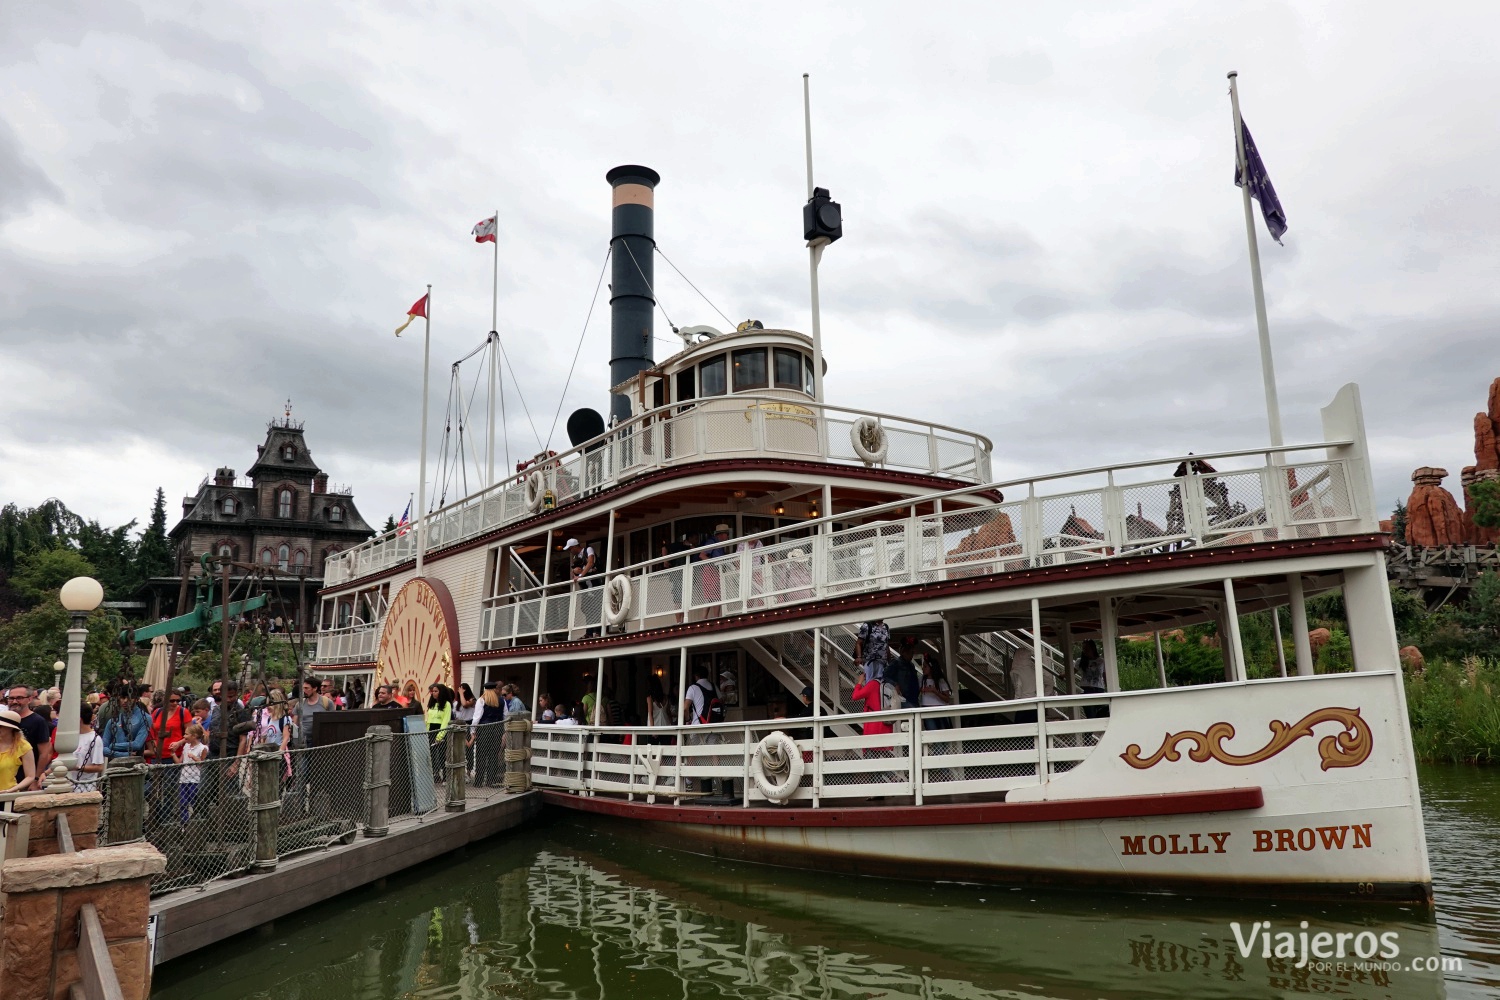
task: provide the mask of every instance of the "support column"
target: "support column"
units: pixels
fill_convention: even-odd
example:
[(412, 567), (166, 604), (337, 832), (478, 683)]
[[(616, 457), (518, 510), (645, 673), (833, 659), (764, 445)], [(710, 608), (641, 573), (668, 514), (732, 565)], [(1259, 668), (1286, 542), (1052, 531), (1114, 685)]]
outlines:
[(279, 752), (269, 749), (257, 749), (248, 756), (249, 765), (252, 769), (252, 802), (250, 807), (255, 816), (255, 858), (250, 867), (251, 872), (267, 872), (276, 870), (278, 853), (278, 830), (281, 804), (280, 785), (282, 758)]
[(143, 838), (144, 776), (144, 758), (129, 756), (112, 759), (106, 762), (105, 780), (106, 843), (112, 845), (138, 841)]
[(1375, 552), (1367, 564), (1346, 569), (1343, 573), (1343, 590), (1355, 671), (1400, 671), (1398, 643), (1391, 606), (1383, 552)]
[(1289, 600), (1297, 674), (1301, 676), (1310, 676), (1314, 674), (1314, 663), (1310, 645), (1303, 584), (1300, 574), (1289, 574), (1287, 578)]
[(814, 719), (821, 717), (821, 704), (823, 696), (821, 681), (822, 645), (822, 635), (821, 630), (815, 629), (813, 633), (813, 674), (812, 678), (813, 700), (812, 710)]
[(1106, 679), (1106, 690), (1111, 693), (1119, 691), (1118, 661), (1116, 649), (1118, 626), (1115, 602), (1113, 598), (1100, 599), (1099, 606), (1101, 625), (1101, 652), (1104, 660)]
[(1224, 616), (1228, 630), (1229, 645), (1226, 646), (1221, 637), (1221, 647), (1227, 656), (1232, 649), (1232, 680), (1243, 682), (1247, 679), (1247, 670), (1244, 658), (1243, 646), (1233, 580), (1227, 577), (1222, 581), (1225, 595)]
[(1061, 636), (1061, 648), (1065, 662), (1067, 682), (1067, 694), (1072, 695), (1079, 693), (1080, 689), (1073, 652), (1073, 640), (1070, 622), (1063, 622)]
[[(1030, 603), (1031, 607), (1031, 624), (1033, 636), (1033, 660), (1035, 692), (1039, 699), (1045, 696), (1045, 682), (1044, 651), (1041, 627), (1042, 625), (1039, 599), (1033, 598)], [(1050, 780), (1050, 771), (1046, 725), (1046, 702), (1039, 702), (1036, 709), (1037, 725), (1036, 742), (1037, 756), (1037, 779), (1044, 784)]]
[(466, 807), (466, 746), (467, 728), (461, 725), (450, 725), (445, 734), (446, 787), (445, 812), (463, 812)]
[(1283, 678), (1287, 676), (1287, 667), (1285, 658), (1284, 645), (1279, 616), (1279, 610), (1274, 605), (1269, 608), (1273, 626), (1273, 636), (1279, 675)]
[(391, 728), (385, 725), (375, 725), (368, 728), (365, 741), (365, 809), (364, 836), (370, 838), (387, 836), (389, 830), (389, 800), (391, 747), (394, 739)]
[(1162, 688), (1168, 687), (1167, 677), (1165, 672), (1164, 655), (1160, 631), (1153, 632), (1158, 673), (1159, 683)]
[(944, 614), (942, 618), (942, 644), (947, 682), (956, 707), (959, 702), (959, 670), (958, 657), (959, 647), (957, 630), (948, 615)]

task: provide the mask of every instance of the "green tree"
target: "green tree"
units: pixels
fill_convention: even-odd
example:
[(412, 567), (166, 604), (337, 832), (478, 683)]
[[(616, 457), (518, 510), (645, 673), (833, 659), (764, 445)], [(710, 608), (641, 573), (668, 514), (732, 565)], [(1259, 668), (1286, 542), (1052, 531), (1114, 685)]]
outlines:
[(98, 579), (109, 599), (124, 599), (134, 592), (136, 585), (135, 569), (136, 545), (130, 536), (137, 522), (133, 521), (115, 528), (106, 528), (96, 521), (85, 522), (76, 533), (77, 552), (94, 567), (93, 575)]
[(24, 598), (33, 603), (46, 603), (47, 598), (55, 596), (57, 590), (68, 580), (78, 576), (94, 576), (95, 567), (78, 552), (70, 548), (38, 550), (21, 557), (10, 583)]
[(155, 495), (149, 524), (141, 536), (137, 547), (134, 574), (137, 586), (150, 578), (171, 575), (173, 567), (172, 555), (166, 527), (166, 503), (164, 489), (158, 488)]
[(57, 499), (50, 499), (34, 508), (22, 508), (12, 503), (0, 508), (0, 575), (8, 575), (14, 572), (21, 557), (43, 549), (53, 549), (65, 546), (73, 533), (82, 525), (82, 521)]
[(1407, 508), (1404, 502), (1398, 499), (1395, 505), (1392, 518), (1392, 536), (1394, 541), (1401, 544), (1405, 544), (1406, 540)]
[(1473, 509), (1472, 513), (1474, 522), (1478, 525), (1489, 528), (1500, 528), (1500, 479), (1486, 479), (1474, 482), (1469, 489), (1469, 499)]
[[(56, 599), (45, 600), (34, 609), (18, 613), (8, 622), (0, 623), (0, 684), (24, 683), (34, 686), (50, 686), (54, 681), (53, 662), (66, 659), (67, 632), (71, 625), (71, 616)], [(88, 617), (86, 625), (88, 632), (83, 663), (83, 692), (99, 690), (105, 681), (116, 676), (122, 666), (118, 635), (124, 624), (116, 613), (99, 608)]]
[(395, 531), (398, 526), (394, 515), (388, 515), (382, 531), (387, 533)]

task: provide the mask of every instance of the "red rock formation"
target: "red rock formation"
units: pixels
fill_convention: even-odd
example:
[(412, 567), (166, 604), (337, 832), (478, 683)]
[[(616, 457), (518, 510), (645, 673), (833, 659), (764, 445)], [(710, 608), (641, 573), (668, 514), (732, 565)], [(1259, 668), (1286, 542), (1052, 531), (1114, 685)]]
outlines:
[(1487, 404), (1487, 412), (1475, 415), (1475, 449), (1476, 469), (1481, 471), (1492, 470), (1500, 470), (1500, 377), (1491, 383)]
[(1464, 467), (1461, 478), (1465, 504), (1463, 515), (1465, 540), (1477, 544), (1500, 544), (1500, 528), (1486, 528), (1475, 523), (1473, 516), (1475, 507), (1472, 495), (1472, 487), (1477, 482), (1489, 479), (1500, 478), (1500, 472), (1492, 470), (1479, 470), (1474, 466)]
[(1414, 487), (1407, 502), (1406, 536), (1408, 544), (1420, 546), (1437, 546), (1465, 543), (1466, 528), (1464, 517), (1452, 495), (1440, 485), (1448, 473), (1446, 469), (1422, 466), (1412, 473)]
[(1398, 656), (1403, 667), (1409, 673), (1423, 673), (1425, 666), (1425, 661), (1422, 653), (1417, 646), (1408, 645), (1400, 648)]
[(1308, 634), (1309, 643), (1313, 657), (1316, 658), (1320, 651), (1331, 640), (1331, 633), (1329, 629), (1323, 628), (1317, 628), (1310, 631)]

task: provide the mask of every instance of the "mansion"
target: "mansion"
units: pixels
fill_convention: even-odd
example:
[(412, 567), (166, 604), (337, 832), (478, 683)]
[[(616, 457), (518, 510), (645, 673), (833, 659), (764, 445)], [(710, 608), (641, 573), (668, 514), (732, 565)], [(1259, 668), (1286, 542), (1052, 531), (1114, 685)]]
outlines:
[[(182, 518), (168, 533), (178, 573), (174, 576), (153, 578), (144, 587), (151, 619), (189, 611), (196, 595), (191, 582), (200, 572), (199, 561), (204, 552), (227, 557), (240, 564), (254, 564), (267, 570), (266, 587), (273, 595), (265, 614), (295, 621), (299, 629), (310, 620), (307, 611), (323, 583), (323, 566), (329, 555), (370, 538), (375, 532), (356, 509), (350, 487), (330, 486), (328, 476), (312, 458), (305, 439), (303, 423), (292, 421), (289, 407), (284, 416), (269, 422), (265, 439), (246, 475), (238, 478), (233, 468), (220, 467), (182, 501)], [(247, 571), (237, 568), (230, 577), (235, 581), (233, 600), (247, 595), (238, 584)]]

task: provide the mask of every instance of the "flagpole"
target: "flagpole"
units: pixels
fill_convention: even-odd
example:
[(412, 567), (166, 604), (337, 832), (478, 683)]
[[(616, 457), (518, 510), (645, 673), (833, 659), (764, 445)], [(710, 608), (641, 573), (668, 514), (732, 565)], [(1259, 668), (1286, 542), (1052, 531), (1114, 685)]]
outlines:
[[(499, 369), (499, 361), (492, 357), (492, 392), (497, 392), (499, 402), (500, 432), (504, 442), (504, 474), (508, 475), (511, 468), (508, 441), (508, 427), (505, 408), (503, 374)], [(498, 308), (498, 207), (493, 217), (495, 221), (494, 256), (494, 265), (492, 285), (492, 331), (494, 331), (496, 352), (500, 349), (497, 318)], [(491, 438), (491, 448), (493, 453), (493, 428)]]
[[(819, 404), (824, 403), (823, 370), (823, 358), (821, 334), (818, 268), (826, 242), (821, 240), (810, 246), (810, 296), (813, 351), (814, 397)], [(803, 73), (804, 103), (805, 149), (807, 184), (807, 198), (811, 200), (814, 192), (810, 106), (810, 83), (808, 73)]]
[(430, 357), (430, 321), (432, 309), (431, 294), (431, 283), (427, 284), (426, 305), (424, 312), (424, 356), (421, 423), (421, 442), (419, 464), (418, 508), (416, 525), (417, 543), (415, 574), (420, 577), (423, 570), (425, 549), (426, 505), (426, 475), (428, 432), (428, 400)]
[(1246, 224), (1265, 397), (1271, 444), (1280, 447), (1284, 442), (1272, 351), (1269, 334), (1257, 238), (1251, 202), (1250, 179), (1247, 165), (1243, 130), (1237, 94), (1237, 71), (1230, 71), (1228, 75), (1244, 215)]
[(495, 479), (494, 458), (495, 460), (496, 400), (498, 367), (497, 356), (498, 351), (497, 316), (498, 272), (498, 209), (494, 217), (496, 230), (492, 237), (493, 253), (492, 292), (492, 319), (489, 349), (489, 385), (487, 415), (488, 429), (488, 451), (486, 481), (486, 486), (494, 485)]

